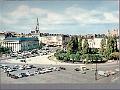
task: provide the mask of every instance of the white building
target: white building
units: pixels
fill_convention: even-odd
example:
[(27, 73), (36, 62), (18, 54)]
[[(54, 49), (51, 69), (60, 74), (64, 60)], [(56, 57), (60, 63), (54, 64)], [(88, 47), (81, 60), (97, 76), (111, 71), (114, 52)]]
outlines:
[(119, 29), (115, 29), (110, 31), (109, 29), (106, 35), (109, 36), (119, 36)]
[(14, 52), (21, 51), (30, 50), (36, 48), (38, 48), (38, 45), (39, 43), (37, 38), (32, 38), (18, 37), (8, 37), (10, 38), (5, 38), (2, 43), (2, 46), (9, 48), (12, 48), (10, 49)]
[(43, 36), (41, 37), (40, 38), (40, 42), (45, 43), (43, 44), (50, 45), (61, 46), (63, 42), (62, 36)]
[[(96, 33), (94, 36), (86, 37), (84, 37), (88, 40), (89, 48), (99, 48), (97, 49), (101, 48), (101, 40), (106, 36), (104, 34), (100, 35), (100, 34), (97, 35)], [(82, 42), (82, 47), (83, 45), (85, 39), (83, 39)]]

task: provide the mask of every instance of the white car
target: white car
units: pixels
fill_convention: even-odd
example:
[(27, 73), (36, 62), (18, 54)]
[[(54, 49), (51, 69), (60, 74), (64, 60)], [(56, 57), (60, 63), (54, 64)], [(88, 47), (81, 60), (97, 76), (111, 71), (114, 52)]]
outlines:
[(101, 77), (102, 76), (108, 77), (110, 75), (108, 74), (104, 71), (98, 71), (98, 73)]
[(39, 71), (39, 74), (43, 74), (47, 72), (45, 71)]
[(12, 69), (11, 68), (7, 68), (7, 70), (5, 71), (12, 72)]
[(26, 75), (31, 76), (33, 76), (35, 74), (29, 71), (28, 72), (27, 70)]
[(18, 78), (22, 78), (22, 75), (19, 73), (14, 75), (18, 77)]
[(52, 70), (45, 69), (47, 70), (44, 71), (48, 72), (52, 72)]
[(20, 67), (17, 69), (24, 70), (24, 68), (22, 67)]
[(113, 71), (109, 74), (114, 75), (117, 73)]
[(40, 74), (40, 72), (38, 71), (34, 71), (34, 74)]
[(116, 68), (115, 71), (119, 72), (119, 68)]
[(29, 66), (27, 66), (26, 69), (31, 69), (31, 67)]
[(19, 65), (14, 65), (14, 67), (19, 67)]

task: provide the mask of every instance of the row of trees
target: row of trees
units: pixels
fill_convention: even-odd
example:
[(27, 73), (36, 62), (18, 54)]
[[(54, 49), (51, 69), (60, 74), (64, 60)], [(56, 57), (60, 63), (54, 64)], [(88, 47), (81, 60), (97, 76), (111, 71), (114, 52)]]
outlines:
[(97, 48), (90, 48), (88, 42), (87, 38), (86, 40), (85, 38), (82, 46), (82, 39), (80, 36), (79, 38), (76, 36), (72, 36), (70, 40), (67, 45), (67, 51), (60, 50), (56, 51), (55, 55), (58, 60), (69, 61), (75, 62), (78, 61), (76, 62), (81, 61), (87, 63), (91, 62), (95, 62), (97, 60), (98, 62), (98, 59), (101, 63), (101, 61), (105, 61), (109, 59), (118, 59), (119, 57), (119, 55), (117, 47), (117, 37), (113, 36), (110, 36), (102, 39), (101, 42), (101, 47), (99, 51)]
[(84, 39), (83, 47), (82, 44), (82, 39), (80, 36), (79, 38), (76, 36), (72, 36), (70, 40), (67, 45), (67, 51), (63, 51), (62, 49), (62, 51), (60, 50), (56, 51), (55, 55), (58, 60), (68, 61), (72, 61), (73, 63), (76, 62), (80, 62), (81, 61), (85, 63), (93, 62), (95, 62), (93, 61), (97, 59), (102, 60), (101, 56), (98, 54), (98, 49), (94, 48), (89, 48), (88, 40), (86, 39)]
[(83, 38), (79, 37), (79, 40), (77, 36), (72, 36), (70, 40), (67, 45), (67, 53), (71, 54), (74, 53), (78, 52), (82, 54), (86, 54), (89, 53), (89, 47), (88, 40), (86, 39), (84, 40), (83, 47), (82, 46), (82, 39)]
[(101, 42), (100, 54), (101, 54), (107, 59), (118, 59), (119, 57), (119, 51), (117, 47), (117, 37), (115, 36), (109, 36), (107, 37), (102, 39)]

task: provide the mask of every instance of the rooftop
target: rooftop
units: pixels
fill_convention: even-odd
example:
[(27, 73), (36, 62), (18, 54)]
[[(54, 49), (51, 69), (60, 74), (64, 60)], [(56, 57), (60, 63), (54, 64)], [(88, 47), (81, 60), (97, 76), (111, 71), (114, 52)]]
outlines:
[(26, 41), (30, 41), (39, 40), (37, 38), (33, 37), (7, 37), (9, 38), (5, 38), (5, 40), (13, 40)]

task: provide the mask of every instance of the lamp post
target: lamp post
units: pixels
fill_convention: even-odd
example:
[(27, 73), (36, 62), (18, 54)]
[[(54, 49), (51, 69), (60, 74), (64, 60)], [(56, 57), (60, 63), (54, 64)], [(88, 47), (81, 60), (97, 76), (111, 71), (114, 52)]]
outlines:
[(96, 65), (95, 76), (95, 80), (97, 80), (97, 63), (96, 61)]
[(97, 58), (95, 54), (96, 64), (95, 68), (96, 66), (95, 72), (95, 80), (97, 80), (97, 70), (98, 72), (97, 67)]

